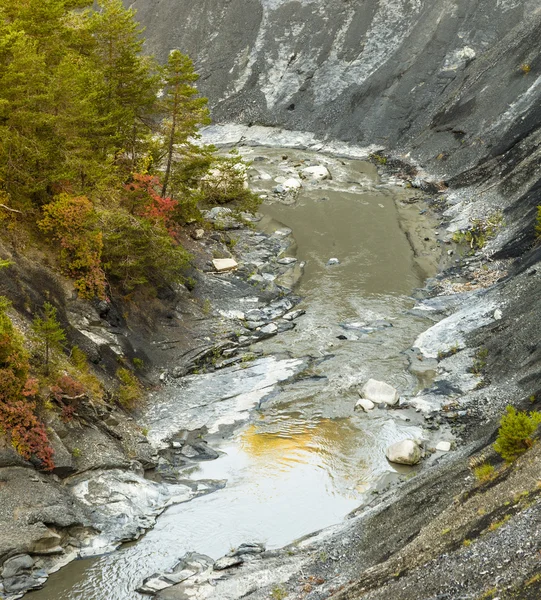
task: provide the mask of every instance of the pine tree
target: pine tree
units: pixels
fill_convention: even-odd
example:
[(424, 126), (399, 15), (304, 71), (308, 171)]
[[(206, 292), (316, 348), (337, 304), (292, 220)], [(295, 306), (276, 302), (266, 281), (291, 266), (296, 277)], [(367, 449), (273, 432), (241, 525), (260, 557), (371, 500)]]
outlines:
[[(197, 89), (194, 85), (199, 76), (195, 72), (191, 59), (177, 50), (173, 50), (169, 56), (168, 62), (163, 71), (164, 92), (161, 103), (161, 113), (164, 117), (162, 126), (163, 144), (163, 155), (165, 163), (165, 170), (162, 187), (162, 198), (167, 196), (172, 177), (178, 165), (185, 169), (185, 163), (205, 156), (206, 150), (198, 147), (192, 140), (199, 138), (198, 127), (210, 123), (209, 112), (207, 106), (207, 99), (199, 96)], [(205, 165), (208, 170), (208, 164), (205, 159)]]
[(97, 3), (101, 9), (92, 16), (89, 23), (96, 43), (94, 54), (96, 65), (103, 78), (99, 101), (102, 119), (108, 135), (107, 142), (112, 145), (117, 158), (121, 156), (127, 161), (128, 171), (136, 171), (138, 159), (146, 152), (147, 138), (150, 134), (159, 83), (158, 68), (153, 58), (142, 55), (143, 37), (143, 30), (134, 18), (135, 13), (134, 9), (125, 9), (121, 0), (101, 0)]
[(32, 324), (32, 329), (35, 335), (35, 339), (41, 346), (44, 352), (45, 365), (45, 375), (49, 376), (50, 356), (52, 351), (61, 349), (66, 338), (63, 330), (57, 319), (57, 312), (55, 307), (48, 302), (44, 302), (44, 317), (35, 317)]

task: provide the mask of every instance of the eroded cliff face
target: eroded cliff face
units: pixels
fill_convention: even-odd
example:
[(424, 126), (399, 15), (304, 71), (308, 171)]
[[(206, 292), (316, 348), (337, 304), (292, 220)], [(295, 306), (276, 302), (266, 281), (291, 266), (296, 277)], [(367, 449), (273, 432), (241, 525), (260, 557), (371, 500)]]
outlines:
[[(323, 136), (362, 144), (377, 143), (389, 148), (398, 147), (412, 149), (425, 161), (444, 154), (436, 169), (443, 174), (453, 174), (475, 164), (479, 158), (499, 154), (530, 130), (539, 115), (539, 48), (541, 8), (536, 0), (286, 0), (208, 0), (196, 4), (188, 0), (136, 0), (133, 4), (146, 27), (147, 45), (163, 59), (174, 46), (192, 55), (202, 76), (200, 86), (211, 102), (214, 120), (282, 126), (290, 129), (314, 131)], [(531, 67), (527, 74), (521, 69), (522, 64)]]

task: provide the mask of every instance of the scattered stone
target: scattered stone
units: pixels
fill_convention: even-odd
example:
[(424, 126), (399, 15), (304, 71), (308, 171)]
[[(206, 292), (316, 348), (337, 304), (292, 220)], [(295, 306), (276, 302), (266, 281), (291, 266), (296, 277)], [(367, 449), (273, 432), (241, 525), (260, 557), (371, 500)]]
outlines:
[(445, 452), (449, 452), (451, 448), (451, 443), (447, 441), (440, 441), (436, 446), (436, 450), (438, 451)]
[(288, 321), (292, 321), (296, 319), (305, 314), (306, 311), (302, 309), (298, 309), (288, 312), (283, 315), (283, 319), (287, 320)]
[(393, 444), (387, 448), (386, 455), (387, 459), (391, 462), (399, 464), (412, 465), (419, 463), (422, 455), (420, 447), (416, 441), (409, 439), (407, 439)]
[(360, 390), (361, 397), (372, 401), (377, 404), (383, 403), (390, 406), (393, 406), (397, 404), (399, 400), (399, 394), (395, 388), (384, 382), (378, 381), (373, 379), (369, 379)]
[(204, 229), (196, 229), (193, 233), (192, 235), (193, 239), (198, 240), (202, 239), (204, 236)]
[(361, 408), (366, 412), (367, 412), (374, 409), (375, 405), (372, 401), (365, 398), (360, 398), (357, 402), (355, 406), (355, 409)]
[(334, 258), (330, 258), (327, 263), (328, 266), (336, 265), (340, 264), (340, 262), (338, 258), (332, 257)]
[(282, 186), (286, 192), (293, 191), (300, 189), (302, 186), (302, 184), (300, 180), (294, 178), (290, 178), (285, 180), (282, 184)]
[(273, 323), (270, 323), (263, 327), (262, 327), (260, 331), (265, 334), (271, 334), (276, 333), (278, 329), (277, 325)]
[(213, 259), (212, 261), (213, 265), (217, 272), (226, 272), (237, 268), (238, 264), (234, 259), (230, 258), (223, 259)]

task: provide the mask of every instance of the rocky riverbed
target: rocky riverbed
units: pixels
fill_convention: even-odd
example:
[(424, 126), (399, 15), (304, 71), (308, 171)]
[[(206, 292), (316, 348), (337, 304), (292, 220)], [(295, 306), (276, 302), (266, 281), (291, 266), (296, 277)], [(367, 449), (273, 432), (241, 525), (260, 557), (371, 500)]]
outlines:
[[(232, 546), (255, 542), (274, 548), (336, 521), (374, 496), (372, 492), (399, 480), (401, 467), (388, 464), (384, 454), (391, 443), (413, 438), (430, 461), (442, 455), (442, 449), (431, 455), (440, 441), (454, 438), (441, 423), (425, 428), (415, 408), (408, 409), (409, 399), (434, 376), (434, 367), (408, 369), (411, 359), (405, 351), (431, 321), (412, 312), (414, 303), (408, 295), (441, 256), (433, 222), (427, 216), (424, 193), (405, 189), (406, 174), (378, 176), (376, 168), (368, 163), (300, 151), (246, 149), (242, 152), (253, 162), (248, 175), (252, 186), (266, 197), (263, 218), (254, 231), (241, 226), (227, 210), (215, 209), (206, 216), (232, 244), (221, 248), (218, 260), (236, 260), (238, 269), (217, 275), (211, 258), (196, 288), (206, 313), (208, 335), (159, 375), (165, 390), (153, 393), (139, 418), (157, 455), (151, 478), (170, 493), (152, 507), (155, 514), (171, 503), (222, 490), (168, 511), (142, 542), (102, 559), (73, 564), (54, 576), (42, 593), (68, 599), (83, 590), (86, 598), (132, 598), (140, 573), (175, 567), (182, 550), (213, 556), (193, 571), (189, 583)], [(370, 415), (357, 407), (361, 386), (370, 376), (390, 381), (401, 393), (399, 410), (375, 408)], [(408, 234), (423, 241), (414, 253), (403, 230), (399, 209), (419, 218)], [(95, 525), (103, 533), (89, 542), (88, 554), (106, 547), (103, 523)], [(118, 530), (108, 544), (139, 535)], [(214, 234), (200, 241), (217, 249)], [(337, 214), (335, 220), (324, 219), (329, 207)], [(282, 498), (283, 510), (274, 508), (277, 498)], [(264, 556), (262, 552), (246, 552), (246, 557)], [(287, 179), (299, 182), (287, 190)], [(241, 563), (235, 556), (226, 560)]]

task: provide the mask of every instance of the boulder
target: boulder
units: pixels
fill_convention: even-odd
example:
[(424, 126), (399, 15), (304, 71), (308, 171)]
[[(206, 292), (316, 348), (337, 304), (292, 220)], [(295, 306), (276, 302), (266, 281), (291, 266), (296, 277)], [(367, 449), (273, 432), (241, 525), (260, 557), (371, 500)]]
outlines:
[(374, 409), (375, 408), (375, 404), (370, 400), (368, 399), (362, 398), (358, 400), (356, 404), (355, 409), (361, 408), (366, 412), (367, 412)]
[(277, 263), (280, 264), (285, 265), (289, 265), (297, 262), (297, 258), (293, 257), (284, 257), (279, 259), (278, 258)]
[(327, 263), (328, 266), (336, 265), (340, 264), (340, 262), (338, 258), (332, 257), (334, 258), (330, 258)]
[(376, 404), (384, 403), (390, 406), (393, 406), (397, 404), (399, 399), (399, 395), (396, 389), (388, 384), (374, 379), (369, 379), (362, 388), (360, 392), (361, 397), (370, 400)]
[(303, 186), (302, 185), (301, 181), (295, 178), (290, 178), (285, 180), (282, 184), (282, 186), (285, 192), (294, 191), (299, 189)]
[(330, 173), (326, 167), (322, 165), (317, 165), (304, 168), (301, 172), (301, 176), (306, 179), (314, 180), (315, 181), (319, 181), (327, 179), (331, 179)]
[(230, 258), (226, 258), (222, 259), (213, 259), (212, 261), (213, 265), (217, 272), (226, 272), (237, 268), (238, 264), (234, 259)]
[(204, 237), (204, 233), (205, 233), (204, 229), (195, 229), (195, 230), (192, 235), (193, 239), (198, 240), (202, 239)]
[(417, 442), (411, 439), (407, 439), (393, 444), (387, 448), (386, 455), (387, 458), (390, 462), (407, 465), (415, 465), (420, 461), (422, 456), (421, 449)]

